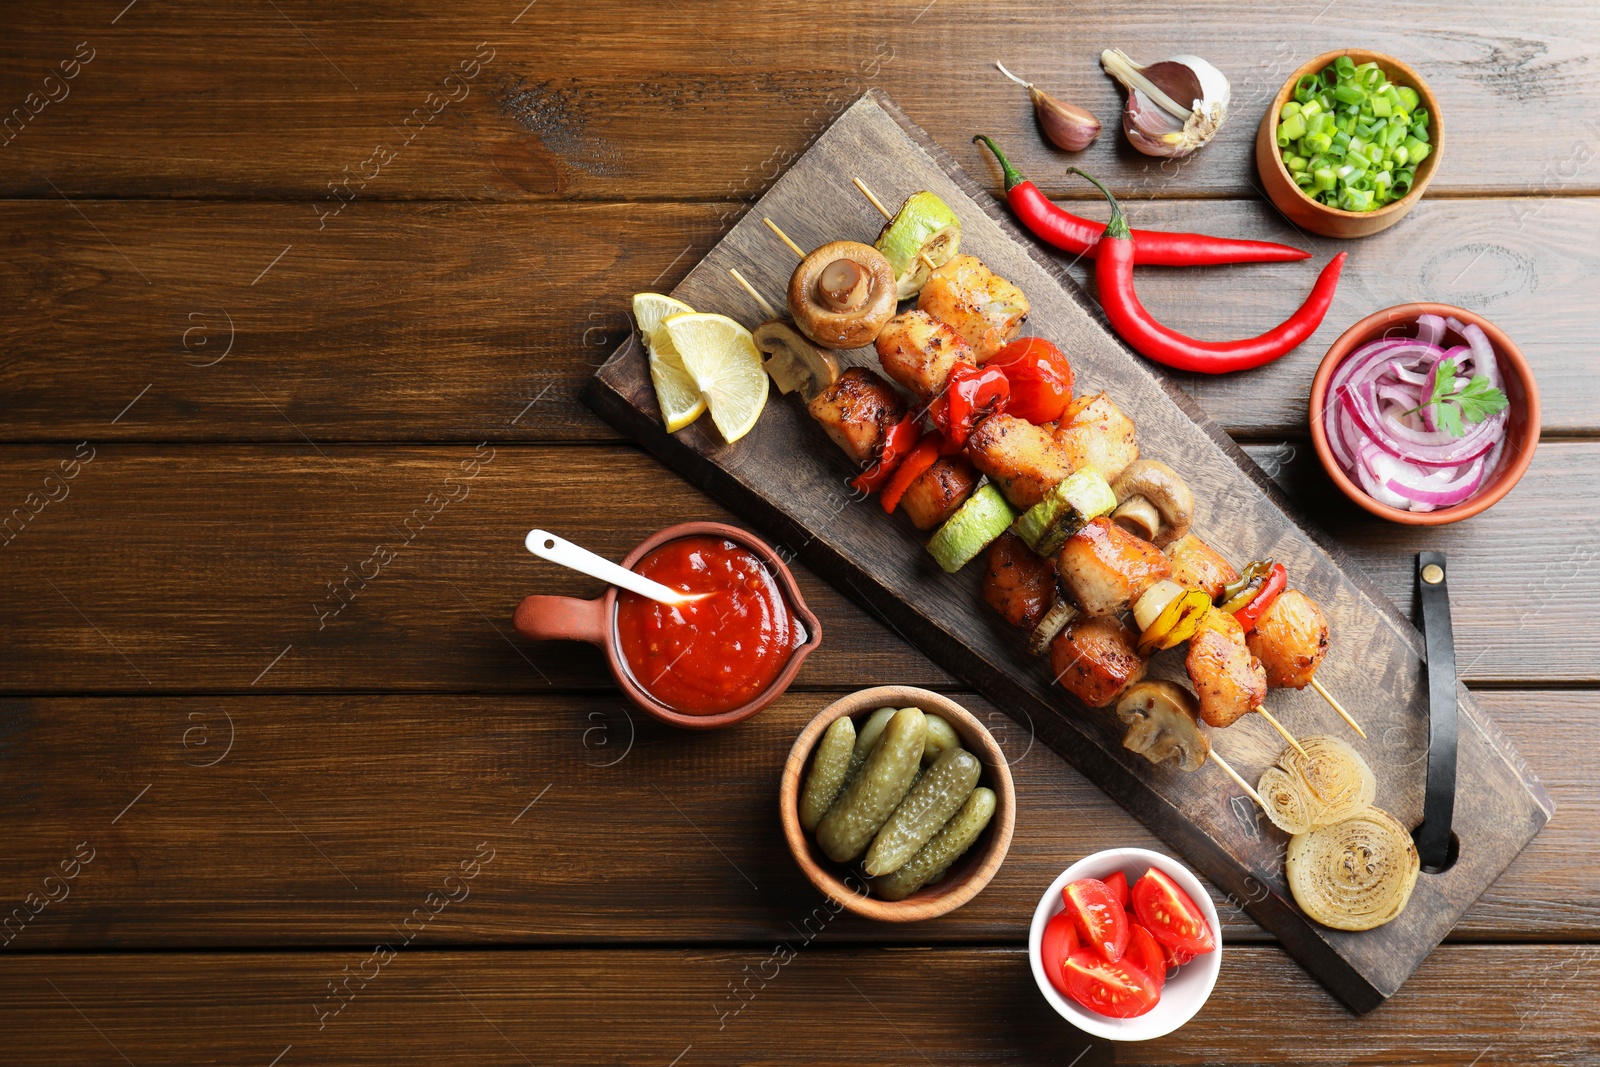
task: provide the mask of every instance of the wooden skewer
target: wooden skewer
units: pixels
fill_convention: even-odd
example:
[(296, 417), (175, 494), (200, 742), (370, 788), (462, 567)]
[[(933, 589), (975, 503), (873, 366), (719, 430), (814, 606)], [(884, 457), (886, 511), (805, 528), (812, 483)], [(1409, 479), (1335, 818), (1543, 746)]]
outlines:
[(1262, 799), (1254, 788), (1244, 779), (1221, 757), (1219, 753), (1212, 749), (1209, 754), (1211, 759), (1252, 799), (1265, 810), (1266, 806)]
[(729, 272), (738, 283), (753, 299), (769, 319), (775, 319), (779, 317), (778, 313), (773, 307), (740, 273), (736, 268), (730, 268)]
[(852, 177), (853, 183), (881, 214), (886, 219), (893, 219), (892, 214), (859, 177)]
[(804, 261), (806, 253), (775, 223), (769, 218), (763, 217), (764, 224), (773, 232), (799, 257)]
[(1254, 710), (1262, 715), (1284, 739), (1298, 752), (1303, 756), (1309, 758), (1308, 754), (1297, 740), (1276, 718), (1263, 707), (1257, 706)]
[(1312, 686), (1355, 731), (1362, 739), (1368, 736), (1363, 729), (1343, 707), (1339, 701), (1324, 687), (1320, 681), (1314, 677), (1310, 680)]

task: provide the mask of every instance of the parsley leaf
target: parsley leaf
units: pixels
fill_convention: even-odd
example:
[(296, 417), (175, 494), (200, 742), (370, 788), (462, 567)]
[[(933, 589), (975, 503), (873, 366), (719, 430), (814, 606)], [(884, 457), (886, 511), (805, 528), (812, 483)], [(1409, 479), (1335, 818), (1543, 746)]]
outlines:
[(1432, 406), (1436, 408), (1434, 419), (1439, 428), (1452, 436), (1459, 437), (1464, 435), (1464, 423), (1477, 424), (1508, 406), (1508, 400), (1504, 393), (1490, 384), (1486, 376), (1480, 374), (1468, 379), (1459, 378), (1457, 362), (1452, 358), (1441, 362), (1436, 372), (1433, 393), (1426, 403), (1408, 412), (1420, 411), (1423, 407)]

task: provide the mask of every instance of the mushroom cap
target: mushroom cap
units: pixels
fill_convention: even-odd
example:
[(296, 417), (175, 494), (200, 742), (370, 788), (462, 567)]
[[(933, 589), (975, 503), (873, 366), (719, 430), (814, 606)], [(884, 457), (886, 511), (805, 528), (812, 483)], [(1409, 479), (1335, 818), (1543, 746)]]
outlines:
[[(870, 344), (896, 311), (897, 299), (894, 273), (886, 257), (874, 247), (854, 241), (835, 241), (818, 247), (806, 256), (792, 274), (787, 294), (788, 307), (798, 329), (816, 344), (833, 349), (851, 349)], [(817, 296), (817, 283), (824, 269), (837, 259), (848, 259), (864, 269), (870, 278), (866, 302), (860, 307), (847, 311), (834, 311), (821, 304)]]
[(751, 332), (757, 348), (769, 357), (762, 365), (783, 394), (798, 390), (807, 404), (837, 380), (841, 369), (831, 353), (816, 347), (786, 321), (773, 319), (758, 326)]
[(1160, 513), (1162, 521), (1161, 529), (1151, 540), (1159, 547), (1163, 547), (1183, 537), (1189, 531), (1194, 511), (1193, 495), (1181, 477), (1167, 465), (1156, 460), (1140, 459), (1128, 465), (1111, 486), (1120, 504), (1129, 502), (1136, 497), (1141, 497), (1153, 504)]
[(1198, 702), (1188, 690), (1172, 681), (1146, 680), (1130, 685), (1119, 698), (1116, 706), (1117, 716), (1129, 727), (1123, 745), (1158, 764), (1173, 757), (1184, 770), (1196, 770), (1203, 764), (1210, 751), (1209, 741), (1197, 722)]

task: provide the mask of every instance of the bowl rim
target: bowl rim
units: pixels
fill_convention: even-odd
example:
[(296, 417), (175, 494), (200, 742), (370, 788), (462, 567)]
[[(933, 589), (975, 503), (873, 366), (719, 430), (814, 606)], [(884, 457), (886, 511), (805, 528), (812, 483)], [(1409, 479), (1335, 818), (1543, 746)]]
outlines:
[(1268, 122), (1274, 123), (1294, 86), (1303, 77), (1326, 66), (1338, 57), (1359, 54), (1370, 58), (1361, 62), (1376, 62), (1389, 73), (1391, 68), (1400, 72), (1416, 92), (1429, 103), (1431, 152), (1424, 163), (1427, 172), (1414, 182), (1411, 190), (1402, 198), (1371, 212), (1354, 212), (1324, 204), (1305, 194), (1294, 181), (1285, 164), (1274, 136), (1268, 138), (1274, 163), (1292, 191), (1304, 202), (1331, 218), (1375, 220), (1406, 213), (1420, 200), (1436, 171), (1444, 146), (1444, 126), (1436, 95), (1413, 67), (1394, 56), (1364, 48), (1349, 47), (1332, 50), (1314, 58), (1295, 70), (1279, 89), (1263, 119), (1263, 130)]
[[(851, 912), (876, 921), (909, 922), (938, 917), (965, 905), (988, 885), (1008, 854), (1015, 827), (1015, 787), (1005, 754), (986, 726), (969, 710), (948, 697), (916, 686), (886, 685), (859, 690), (833, 701), (806, 724), (791, 747), (779, 784), (780, 821), (791, 856), (814, 887)], [(857, 715), (883, 706), (915, 706), (946, 718), (982, 761), (997, 799), (997, 810), (984, 834), (989, 838), (980, 853), (969, 852), (956, 866), (960, 878), (948, 878), (901, 901), (888, 901), (868, 895), (863, 884), (857, 891), (845, 879), (859, 883), (859, 875), (836, 876), (830, 861), (818, 860), (808, 835), (799, 824), (798, 807), (801, 778), (809, 758), (827, 727), (840, 717)]]
[[(1308, 399), (1308, 415), (1313, 446), (1327, 475), (1352, 502), (1374, 515), (1403, 525), (1438, 526), (1460, 521), (1483, 512), (1510, 493), (1531, 464), (1541, 436), (1541, 404), (1538, 386), (1529, 364), (1516, 343), (1490, 320), (1475, 312), (1449, 304), (1421, 301), (1391, 306), (1369, 314), (1343, 331), (1326, 352), (1312, 381)], [(1323, 414), (1327, 400), (1327, 385), (1334, 372), (1373, 331), (1397, 325), (1410, 325), (1422, 314), (1450, 315), (1484, 330), (1508, 374), (1517, 378), (1523, 390), (1526, 426), (1524, 446), (1508, 441), (1517, 452), (1487, 486), (1467, 501), (1431, 512), (1413, 512), (1386, 505), (1370, 496), (1341, 469), (1328, 442)]]
[[(1171, 1034), (1191, 1020), (1208, 1001), (1220, 973), (1224, 937), (1214, 903), (1200, 880), (1183, 863), (1166, 854), (1138, 847), (1105, 849), (1081, 858), (1056, 877), (1042, 895), (1030, 923), (1028, 953), (1030, 968), (1041, 993), (1057, 1013), (1081, 1030), (1112, 1041), (1145, 1041)], [(1061, 892), (1069, 882), (1141, 863), (1160, 869), (1170, 876), (1190, 895), (1210, 923), (1216, 942), (1216, 949), (1184, 966), (1201, 965), (1205, 985), (1192, 1004), (1157, 1023), (1150, 1014), (1130, 1019), (1116, 1019), (1096, 1014), (1056, 992), (1044, 971), (1040, 956), (1043, 929), (1052, 916), (1065, 908)]]
[(788, 689), (807, 656), (821, 643), (822, 631), (820, 621), (806, 604), (790, 569), (771, 547), (751, 532), (721, 522), (693, 521), (669, 526), (644, 539), (622, 559), (621, 567), (631, 570), (648, 553), (667, 543), (693, 536), (716, 536), (739, 543), (759, 557), (774, 573), (789, 608), (806, 628), (806, 640), (793, 649), (784, 668), (758, 696), (737, 708), (708, 715), (697, 715), (676, 710), (653, 698), (633, 677), (620, 650), (616, 624), (618, 589), (610, 586), (602, 599), (606, 631), (603, 647), (612, 675), (630, 700), (650, 715), (669, 724), (690, 729), (713, 729), (736, 724), (764, 710)]

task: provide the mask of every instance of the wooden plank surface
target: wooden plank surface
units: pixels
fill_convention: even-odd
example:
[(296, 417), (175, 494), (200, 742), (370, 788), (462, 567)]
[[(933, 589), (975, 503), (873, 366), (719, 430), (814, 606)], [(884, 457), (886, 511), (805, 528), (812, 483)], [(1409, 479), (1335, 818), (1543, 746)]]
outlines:
[[(579, 392), (591, 373), (632, 327), (626, 310), (631, 292), (674, 286), (724, 231), (732, 204), (358, 203), (329, 234), (306, 229), (300, 204), (132, 201), (80, 203), (84, 216), (58, 200), (0, 202), (0, 232), (13, 235), (0, 268), (0, 296), (12, 310), (0, 323), (0, 434), (5, 439), (279, 440), (619, 440), (619, 435), (581, 403)], [(1175, 376), (1226, 430), (1255, 439), (1304, 436), (1306, 385), (1327, 348), (1343, 329), (1375, 308), (1410, 298), (1442, 300), (1485, 312), (1521, 344), (1543, 385), (1545, 435), (1600, 435), (1600, 415), (1585, 384), (1600, 374), (1589, 296), (1600, 276), (1600, 249), (1567, 236), (1600, 228), (1600, 200), (1562, 197), (1529, 207), (1521, 200), (1424, 200), (1404, 227), (1358, 244), (1300, 237), (1262, 201), (1209, 200), (1197, 218), (1193, 202), (1162, 200), (1129, 204), (1140, 223), (1300, 243), (1322, 262), (1341, 246), (1352, 256), (1327, 319), (1312, 338), (1286, 358), (1258, 371), (1223, 377)], [(1291, 311), (1315, 272), (1306, 263), (1199, 271), (1154, 269), (1139, 272), (1141, 297), (1164, 319), (1203, 337), (1250, 336)], [(880, 222), (854, 193), (840, 205), (841, 236), (871, 236)], [(999, 178), (987, 167), (974, 173), (996, 191)], [(1101, 206), (1086, 202), (1079, 210), (1103, 218)]]
[[(1179, 27), (1169, 6), (1147, 1), (1094, 10), (1092, 23), (1071, 22), (1053, 5), (898, 2), (848, 10), (835, 25), (798, 0), (749, 7), (733, 0), (687, 5), (600, 5), (571, 1), (336, 8), (307, 3), (187, 5), (142, 0), (126, 15), (85, 4), (16, 15), (8, 35), (10, 53), (27, 59), (0, 69), (0, 100), (17, 107), (85, 42), (94, 55), (0, 154), (0, 193), (13, 196), (267, 197), (299, 200), (306, 225), (350, 198), (550, 197), (744, 199), (759, 193), (861, 90), (880, 87), (902, 102), (967, 167), (982, 159), (968, 141), (976, 131), (1017, 130), (1014, 160), (1056, 190), (1087, 198), (1084, 187), (1066, 184), (1063, 159), (1033, 136), (1026, 95), (990, 67), (995, 58), (1100, 116), (1109, 130), (1080, 158), (1130, 192), (1249, 197), (1258, 178), (1246, 162), (1260, 110), (1301, 62), (1353, 41), (1412, 62), (1449, 107), (1450, 153), (1431, 195), (1600, 192), (1600, 178), (1576, 148), (1600, 142), (1586, 109), (1600, 91), (1595, 23), (1582, 0), (1530, 6), (1507, 0), (1477, 0), (1448, 12), (1424, 4), (1383, 13), (1309, 12), (1292, 20), (1268, 4), (1255, 17), (1222, 0), (1185, 5)], [(1097, 64), (1106, 47), (1121, 47), (1144, 63), (1190, 48), (1233, 78), (1233, 116), (1207, 151), (1178, 166), (1139, 156), (1113, 135), (1122, 92)], [(457, 66), (475, 55), (489, 57), (464, 81)]]
[[(790, 936), (789, 922), (823, 902), (790, 859), (776, 821), (776, 785), (788, 747), (807, 721), (841, 693), (792, 693), (748, 724), (703, 736), (672, 730), (629, 712), (611, 695), (13, 698), (1, 700), (0, 879), (7, 910), (60, 888), (42, 881), (83, 842), (93, 857), (61, 897), (27, 920), (0, 927), (0, 947), (9, 952), (348, 945), (388, 936), (391, 924), (456, 866), (463, 842), (489, 841), (508, 877), (486, 878), (417, 944), (750, 943)], [(1589, 754), (1567, 740), (1600, 731), (1600, 708), (1583, 693), (1490, 691), (1479, 699), (1550, 785), (1560, 814), (1455, 928), (1452, 939), (1592, 938), (1600, 902), (1590, 857), (1600, 844)], [(956, 697), (993, 727), (1011, 761), (1019, 799), (1015, 841), (996, 879), (974, 902), (941, 919), (919, 924), (875, 924), (845, 913), (829, 921), (829, 942), (1022, 943), (1041, 890), (1074, 859), (1106, 847), (1167, 847), (1028, 732), (975, 693)], [(1268, 939), (1235, 902), (1213, 889), (1226, 941)]]
[[(1209, 1005), (1177, 1035), (1109, 1048), (1043, 1010), (1022, 950), (835, 949), (827, 927), (807, 944), (799, 937), (740, 950), (426, 952), (401, 947), (380, 966), (366, 944), (340, 953), (73, 956), (15, 959), (0, 974), (0, 1027), (17, 1062), (213, 1064), (217, 1063), (395, 1065), (462, 1059), (481, 1064), (813, 1064), (846, 1058), (853, 1064), (1285, 1064), (1292, 1065), (1403, 1064), (1427, 1067), (1591, 1064), (1600, 1056), (1600, 951), (1593, 946), (1445, 946), (1424, 962), (1403, 997), (1367, 1017), (1351, 1017), (1275, 947), (1224, 947), (1226, 961)], [(496, 858), (475, 881), (517, 877)], [(1293, 1005), (1294, 1037), (1284, 1034), (1286, 1005)], [(337, 981), (347, 1001), (328, 992)]]
[[(1226, 891), (1248, 897), (1245, 908), (1340, 998), (1358, 1010), (1369, 1011), (1396, 992), (1408, 975), (1546, 822), (1553, 810), (1536, 776), (1463, 688), (1454, 826), (1478, 844), (1452, 866), (1419, 880), (1405, 911), (1380, 928), (1351, 936), (1312, 922), (1292, 899), (1280, 864), (1287, 838), (1251, 805), (1200, 777), (1157, 768), (1122, 745), (1123, 727), (1109, 711), (1093, 712), (1054, 684), (1050, 669), (979, 608), (977, 567), (949, 576), (934, 567), (915, 539), (864, 509), (839, 506), (838, 482), (854, 471), (794, 403), (767, 411), (759, 432), (730, 445), (699, 423), (676, 435), (664, 432), (642, 349), (631, 337), (597, 373), (585, 398), (679, 472), (768, 532), (796, 545), (799, 557), (876, 608), (911, 642), (1036, 732)], [(962, 249), (1028, 294), (1030, 328), (1073, 351), (1077, 391), (1111, 390), (1118, 407), (1140, 426), (1141, 455), (1171, 462), (1195, 491), (1195, 527), (1224, 557), (1281, 560), (1319, 604), (1345, 652), (1321, 665), (1319, 679), (1364, 710), (1365, 725), (1385, 738), (1363, 746), (1377, 777), (1377, 804), (1409, 828), (1421, 823), (1422, 781), (1411, 769), (1427, 759), (1426, 681), (1420, 637), (1333, 542), (1303, 526), (1267, 477), (1183, 394), (1137, 359), (1106, 327), (1085, 295), (938, 146), (884, 95), (873, 90), (854, 103), (672, 292), (692, 305), (724, 304), (738, 294), (730, 270), (745, 270), (756, 288), (781, 286), (790, 268), (763, 265), (775, 239), (755, 216), (778, 218), (804, 249), (832, 240), (852, 169), (894, 203), (924, 188), (945, 199), (962, 219)], [(1284, 744), (1264, 723), (1249, 719), (1228, 730), (1227, 757), (1272, 763)], [(1280, 690), (1272, 707), (1295, 710), (1300, 733), (1348, 729), (1317, 696)], [(877, 363), (871, 349), (841, 355), (841, 362)], [(1184, 677), (1175, 656), (1164, 669)]]
[[(373, 690), (516, 691), (611, 687), (599, 654), (585, 648), (511, 642), (510, 612), (531, 591), (594, 597), (599, 584), (529, 558), (519, 545), (527, 528), (543, 525), (616, 560), (648, 533), (680, 521), (734, 517), (634, 447), (498, 446), (469, 482), (460, 466), (491, 454), (472, 446), (314, 446), (100, 444), (73, 480), (45, 482), (77, 449), (69, 444), (0, 447), (0, 499), (29, 516), (0, 549), (0, 572), (15, 595), (0, 620), (0, 692)], [(1468, 522), (1433, 532), (1383, 523), (1334, 498), (1305, 443), (1252, 447), (1251, 453), (1352, 555), (1388, 598), (1410, 612), (1413, 553), (1429, 546), (1451, 553), (1458, 662), (1470, 684), (1600, 683), (1600, 643), (1588, 623), (1600, 598), (1600, 561), (1587, 516), (1570, 502), (1600, 496), (1600, 444), (1547, 443), (1518, 488), (1500, 505)], [(804, 687), (866, 686), (880, 681), (952, 687), (951, 677), (803, 566), (797, 569), (803, 594), (824, 620), (827, 636), (798, 677)], [(404, 549), (362, 588), (363, 566), (380, 544)]]

